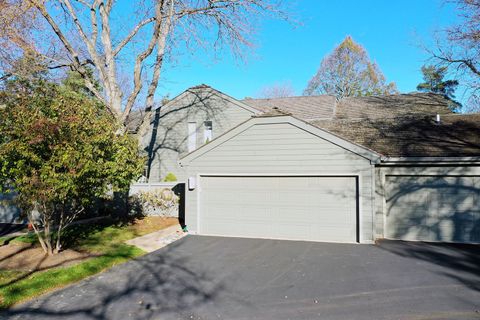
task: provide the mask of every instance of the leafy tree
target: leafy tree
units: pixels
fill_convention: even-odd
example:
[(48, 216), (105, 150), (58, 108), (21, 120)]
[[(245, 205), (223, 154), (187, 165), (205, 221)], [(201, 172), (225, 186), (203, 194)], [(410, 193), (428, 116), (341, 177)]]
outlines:
[[(69, 70), (67, 73), (65, 79), (61, 82), (67, 89), (89, 96), (94, 97), (92, 93), (86, 85), (82, 75), (78, 72), (74, 70)], [(93, 74), (93, 70), (87, 66), (85, 69), (86, 75), (85, 75), (96, 89), (100, 92), (102, 91), (100, 84), (96, 80)]]
[(339, 46), (335, 48), (332, 53), (325, 57), (322, 61), (320, 67), (317, 72), (309, 82), (304, 92), (305, 95), (309, 95), (328, 94), (336, 96), (337, 99), (353, 96), (363, 96), (392, 94), (397, 92), (395, 83), (392, 82), (387, 84), (384, 76), (376, 63), (371, 62), (366, 51), (361, 45), (357, 43), (348, 35)]
[(84, 212), (87, 206), (110, 190), (127, 190), (131, 181), (139, 177), (143, 167), (143, 159), (139, 159), (137, 143), (127, 135), (114, 134), (118, 128), (112, 115), (97, 100), (82, 93), (72, 91), (68, 87), (52, 83), (42, 79), (15, 78), (7, 83), (5, 90), (0, 92), (0, 184), (0, 192), (6, 193), (12, 190), (17, 194), (16, 201), (32, 225), (45, 252), (50, 255), (61, 250), (61, 231)]
[(448, 68), (444, 66), (438, 67), (431, 65), (423, 66), (421, 70), (423, 75), (424, 82), (420, 83), (417, 87), (418, 91), (426, 92), (430, 92), (442, 95), (447, 98), (451, 101), (450, 108), (455, 109), (461, 107), (461, 104), (455, 100), (455, 90), (459, 84), (457, 80), (444, 80), (445, 77), (448, 71)]

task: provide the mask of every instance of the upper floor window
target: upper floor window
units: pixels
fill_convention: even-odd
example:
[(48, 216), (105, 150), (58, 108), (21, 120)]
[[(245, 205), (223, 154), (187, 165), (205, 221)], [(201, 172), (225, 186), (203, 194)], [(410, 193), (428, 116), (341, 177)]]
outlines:
[(196, 123), (194, 122), (189, 122), (188, 125), (188, 152), (191, 152), (196, 149), (196, 143), (197, 139), (196, 132), (197, 132), (196, 127)]
[(211, 141), (212, 139), (213, 124), (212, 121), (209, 120), (204, 122), (204, 142), (207, 143)]

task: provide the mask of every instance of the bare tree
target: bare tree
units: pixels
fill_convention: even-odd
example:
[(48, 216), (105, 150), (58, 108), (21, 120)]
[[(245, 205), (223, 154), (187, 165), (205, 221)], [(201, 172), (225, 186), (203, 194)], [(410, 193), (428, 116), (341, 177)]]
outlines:
[(329, 94), (334, 96), (338, 99), (351, 96), (361, 96), (391, 94), (396, 92), (396, 85), (392, 82), (387, 84), (384, 76), (376, 63), (371, 62), (365, 49), (357, 43), (348, 35), (339, 46), (337, 46), (332, 53), (325, 57), (322, 61), (319, 69), (309, 82), (304, 92), (305, 95)]
[(462, 85), (466, 88), (467, 102), (467, 109), (480, 111), (480, 0), (456, 0), (451, 2), (456, 4), (458, 15), (460, 19), (459, 23), (447, 29), (440, 31), (436, 38), (436, 48), (427, 50), (436, 62), (439, 67), (447, 67), (449, 71), (455, 74), (455, 78), (459, 79)]
[(279, 98), (290, 97), (295, 95), (295, 91), (291, 83), (289, 82), (285, 82), (283, 83), (276, 83), (272, 85), (263, 87), (259, 92), (257, 95), (258, 98)]
[[(281, 0), (139, 0), (128, 2), (116, 2), (112, 0), (58, 0), (54, 1), (36, 0), (12, 0), (5, 2), (10, 11), (27, 20), (29, 15), (43, 18), (43, 22), (50, 28), (41, 33), (29, 31), (28, 25), (24, 30), (26, 34), (12, 32), (1, 35), (15, 45), (15, 36), (30, 44), (41, 43), (35, 49), (51, 67), (68, 67), (80, 74), (91, 92), (106, 105), (123, 126), (134, 105), (142, 104), (138, 100), (143, 99), (147, 119), (150, 115), (165, 59), (175, 53), (178, 46), (194, 52), (201, 47), (219, 49), (227, 45), (235, 55), (241, 56), (245, 49), (251, 47), (254, 32), (260, 17), (287, 18)], [(94, 69), (96, 80), (101, 84), (101, 90), (97, 89), (88, 74), (86, 65), (90, 65)], [(124, 79), (119, 74), (128, 74), (127, 69), (133, 74), (132, 86), (125, 86)], [(46, 39), (55, 38), (56, 46), (45, 46)], [(18, 29), (12, 21), (8, 24), (14, 32)], [(130, 92), (122, 91), (122, 87), (132, 87)], [(17, 49), (24, 50), (22, 46), (16, 45)]]

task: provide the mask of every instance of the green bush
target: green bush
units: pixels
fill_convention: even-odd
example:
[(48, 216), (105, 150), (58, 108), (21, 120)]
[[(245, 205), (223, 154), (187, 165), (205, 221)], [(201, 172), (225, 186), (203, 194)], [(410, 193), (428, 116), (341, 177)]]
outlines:
[(127, 135), (119, 135), (119, 126), (115, 119), (101, 103), (92, 97), (72, 90), (67, 87), (42, 79), (33, 80), (18, 78), (8, 82), (0, 93), (0, 175), (0, 193), (16, 192), (15, 204), (26, 214), (36, 233), (43, 249), (50, 255), (61, 250), (61, 230), (91, 208), (95, 208), (95, 200), (111, 191), (122, 191), (127, 190), (131, 182), (139, 177), (143, 168), (144, 159), (138, 156), (138, 142)]
[(177, 177), (172, 173), (170, 172), (165, 176), (164, 181), (165, 182), (175, 182), (177, 181)]

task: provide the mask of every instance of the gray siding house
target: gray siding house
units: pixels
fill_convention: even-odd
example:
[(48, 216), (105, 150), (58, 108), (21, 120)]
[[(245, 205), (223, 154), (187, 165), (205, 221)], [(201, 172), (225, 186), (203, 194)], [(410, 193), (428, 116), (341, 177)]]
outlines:
[(236, 100), (203, 84), (188, 90), (156, 111), (150, 132), (141, 139), (150, 156), (148, 181), (159, 181), (170, 171), (186, 184), (186, 224), (190, 232), (207, 235), (317, 241), (370, 243), (380, 238), (422, 241), (480, 242), (480, 115), (454, 115), (441, 95), (419, 93), (344, 99), (337, 102), (330, 96)]
[(178, 166), (178, 160), (183, 156), (217, 137), (233, 127), (259, 113), (260, 111), (219, 91), (204, 85), (190, 88), (164, 105), (153, 111), (149, 129), (146, 134), (139, 138), (141, 145), (148, 157), (148, 163), (145, 170), (145, 177), (148, 182), (161, 182), (170, 173), (174, 174), (180, 182), (184, 182), (186, 177), (184, 169)]

